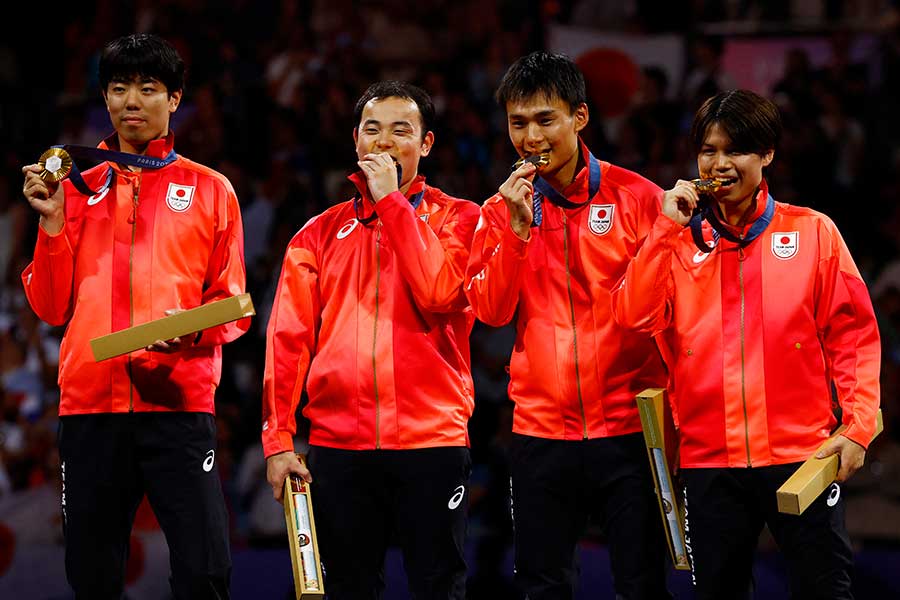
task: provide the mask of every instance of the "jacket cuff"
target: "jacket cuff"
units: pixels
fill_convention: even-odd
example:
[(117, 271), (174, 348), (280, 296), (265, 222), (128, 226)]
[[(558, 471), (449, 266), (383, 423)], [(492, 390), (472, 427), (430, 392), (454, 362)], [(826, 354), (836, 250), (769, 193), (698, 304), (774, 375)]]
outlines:
[(678, 223), (665, 214), (660, 212), (654, 222), (653, 227), (654, 232), (659, 239), (676, 238), (685, 228), (685, 226)]
[(46, 246), (49, 254), (53, 255), (65, 253), (69, 251), (69, 244), (65, 223), (60, 231), (55, 234), (48, 233), (43, 227), (39, 225), (37, 242)]
[(398, 210), (402, 211), (405, 205), (413, 212), (412, 206), (407, 198), (398, 190), (391, 193), (385, 196), (376, 202), (376, 211), (382, 219), (386, 216)]
[(524, 258), (527, 254), (527, 250), (530, 242), (533, 236), (530, 236), (528, 240), (521, 239), (512, 229), (508, 221), (507, 221), (504, 227), (503, 236), (501, 242), (503, 245), (513, 252), (513, 255), (519, 258)]
[(857, 423), (852, 423), (840, 434), (860, 445), (865, 449), (868, 449), (875, 431), (874, 427), (870, 428), (864, 427)]
[(287, 431), (280, 430), (276, 432), (274, 437), (264, 441), (264, 454), (265, 458), (284, 452), (294, 451), (294, 447), (293, 434)]

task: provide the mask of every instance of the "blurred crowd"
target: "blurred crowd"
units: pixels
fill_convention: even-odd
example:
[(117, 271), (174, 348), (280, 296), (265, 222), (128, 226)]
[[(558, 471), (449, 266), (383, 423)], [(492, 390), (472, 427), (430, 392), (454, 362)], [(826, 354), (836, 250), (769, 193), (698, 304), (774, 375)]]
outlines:
[[(223, 172), (232, 182), (242, 205), (248, 285), (258, 312), (251, 332), (224, 349), (225, 367), (218, 396), (219, 462), (232, 514), (235, 547), (283, 547), (283, 516), (267, 485), (260, 441), (260, 405), (266, 322), (284, 250), (290, 238), (310, 217), (353, 194), (346, 176), (355, 170), (352, 110), (357, 97), (376, 79), (406, 79), (424, 87), (434, 98), (438, 116), (434, 151), (421, 165), (429, 181), (451, 194), (481, 202), (497, 191), (515, 157), (502, 112), (492, 94), (508, 64), (524, 53), (546, 47), (550, 27), (573, 26), (640, 35), (675, 34), (683, 40), (685, 70), (679, 81), (658, 66), (645, 64), (622, 112), (612, 117), (592, 105), (591, 121), (583, 136), (597, 157), (639, 172), (667, 190), (677, 179), (696, 175), (696, 163), (686, 141), (693, 112), (707, 96), (734, 86), (735, 76), (722, 66), (723, 42), (731, 35), (781, 36), (816, 35), (828, 38), (830, 58), (817, 66), (800, 47), (786, 51), (784, 72), (770, 89), (756, 90), (773, 98), (782, 111), (786, 131), (769, 182), (776, 200), (810, 206), (831, 216), (844, 235), (869, 287), (880, 321), (883, 348), (882, 399), (886, 431), (870, 450), (867, 467), (849, 484), (848, 526), (857, 543), (886, 543), (900, 548), (900, 140), (900, 30), (895, 2), (671, 0), (667, 2), (578, 0), (381, 0), (223, 0), (215, 3), (198, 0), (100, 0), (86, 11), (42, 21), (40, 35), (20, 45), (0, 36), (0, 407), (0, 496), (57, 483), (59, 466), (55, 451), (58, 341), (62, 332), (39, 322), (26, 304), (19, 277), (32, 254), (38, 219), (21, 197), (21, 168), (54, 143), (94, 145), (111, 131), (96, 79), (97, 54), (106, 41), (124, 33), (150, 31), (168, 38), (179, 50), (189, 66), (185, 98), (173, 121), (177, 152)], [(504, 452), (512, 421), (506, 370), (514, 332), (476, 324), (472, 339), (472, 361), (476, 384), (476, 411), (470, 425), (474, 466), (470, 527), (485, 578), (502, 559), (509, 540)], [(875, 39), (867, 56), (855, 58), (849, 50), (860, 34)]]

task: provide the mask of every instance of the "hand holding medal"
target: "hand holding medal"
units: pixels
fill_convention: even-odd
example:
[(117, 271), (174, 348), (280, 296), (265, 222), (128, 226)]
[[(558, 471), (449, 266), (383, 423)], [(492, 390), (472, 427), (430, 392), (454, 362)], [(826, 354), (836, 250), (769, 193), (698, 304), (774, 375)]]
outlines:
[[(72, 161), (66, 152), (59, 149), (51, 149), (44, 153), (37, 163), (23, 167), (22, 171), (25, 176), (25, 181), (23, 187), (23, 194), (33, 209), (39, 213), (41, 226), (48, 234), (55, 235), (62, 229), (64, 222), (64, 194), (59, 183), (71, 171)], [(60, 150), (63, 156), (54, 150)]]

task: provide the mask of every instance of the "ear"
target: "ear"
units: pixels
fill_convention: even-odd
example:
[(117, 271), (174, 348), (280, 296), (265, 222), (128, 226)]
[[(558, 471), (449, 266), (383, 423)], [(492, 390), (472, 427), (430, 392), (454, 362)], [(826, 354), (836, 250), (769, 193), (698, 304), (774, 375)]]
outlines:
[(428, 131), (425, 135), (422, 141), (420, 153), (420, 157), (425, 157), (429, 155), (434, 143), (434, 135), (432, 131)]
[(108, 112), (109, 110), (108, 94), (106, 89), (102, 90), (101, 89), (102, 96), (107, 109)]
[(586, 127), (589, 121), (589, 111), (586, 103), (581, 103), (575, 110), (573, 114), (575, 125), (575, 132), (578, 133)]
[(177, 109), (180, 104), (182, 98), (183, 92), (182, 90), (177, 90), (170, 93), (168, 101), (169, 104), (168, 109), (170, 114), (174, 113)]
[(358, 142), (358, 128), (354, 126), (352, 133), (354, 144), (355, 146)]
[(761, 155), (762, 163), (763, 168), (767, 167), (771, 163), (774, 158), (774, 149), (770, 149), (765, 155)]

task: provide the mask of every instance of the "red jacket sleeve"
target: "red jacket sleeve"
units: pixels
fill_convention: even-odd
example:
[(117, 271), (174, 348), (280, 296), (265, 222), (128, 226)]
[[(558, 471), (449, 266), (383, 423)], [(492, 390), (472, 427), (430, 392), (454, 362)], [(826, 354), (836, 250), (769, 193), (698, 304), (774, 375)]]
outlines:
[(318, 264), (313, 237), (309, 235), (315, 221), (311, 221), (292, 240), (287, 249), (267, 330), (262, 416), (263, 420), (262, 438), (265, 457), (293, 449), (293, 436), (296, 432), (296, 412), (311, 360), (315, 353), (321, 306), (318, 288)]
[(647, 237), (635, 257), (629, 264), (622, 282), (612, 295), (613, 310), (616, 321), (624, 328), (655, 334), (667, 328), (671, 320), (672, 301), (674, 296), (674, 287), (671, 270), (674, 257), (674, 250), (683, 227), (660, 212)]
[(479, 212), (478, 206), (472, 202), (459, 200), (448, 206), (448, 210), (453, 211), (443, 222), (439, 232), (435, 233), (429, 225), (418, 217), (407, 199), (399, 192), (395, 192), (378, 201), (377, 208), (388, 242), (394, 250), (398, 266), (404, 278), (409, 284), (416, 302), (421, 309), (430, 312), (451, 312), (463, 309), (468, 303), (462, 290), (462, 285), (473, 235)]
[(528, 243), (517, 236), (510, 226), (505, 205), (492, 199), (482, 205), (480, 218), (476, 228), (466, 272), (466, 282), (465, 293), (477, 318), (489, 326), (500, 327), (510, 322), (515, 313), (521, 288)]
[[(244, 260), (242, 219), (237, 198), (229, 183), (223, 190), (223, 196), (217, 204), (217, 216), (215, 241), (203, 285), (202, 305), (244, 293), (246, 277)], [(224, 344), (238, 338), (250, 328), (250, 317), (204, 330), (196, 344), (200, 346), (212, 346)]]
[(57, 235), (49, 235), (40, 225), (38, 233), (33, 260), (22, 273), (22, 280), (26, 295), (30, 305), (39, 318), (51, 325), (58, 326), (64, 325), (72, 316), (73, 308), (74, 254), (65, 226)]
[(841, 236), (832, 222), (824, 220), (820, 243), (820, 259), (818, 267), (816, 297), (816, 321), (832, 381), (835, 385), (843, 413), (843, 422), (847, 427), (843, 435), (867, 448), (875, 431), (876, 415), (880, 402), (880, 370), (881, 350), (880, 339), (873, 307), (865, 284)]

